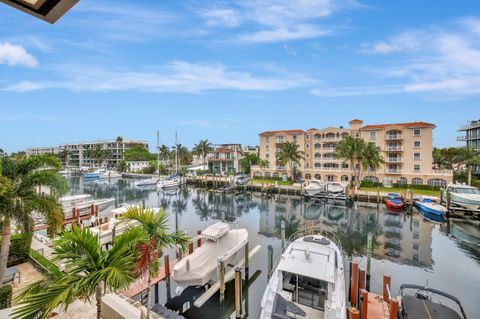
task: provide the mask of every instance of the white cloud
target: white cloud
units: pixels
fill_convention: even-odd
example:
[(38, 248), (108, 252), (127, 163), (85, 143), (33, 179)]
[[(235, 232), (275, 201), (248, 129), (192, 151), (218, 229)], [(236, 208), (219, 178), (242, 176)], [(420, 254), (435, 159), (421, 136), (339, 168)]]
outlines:
[(34, 67), (38, 66), (38, 60), (33, 56), (26, 51), (22, 46), (9, 43), (0, 43), (0, 64), (6, 64), (11, 66), (20, 65), (30, 67)]
[(244, 42), (262, 43), (316, 38), (330, 34), (331, 32), (330, 28), (316, 24), (317, 20), (332, 15), (334, 12), (346, 7), (353, 7), (356, 2), (345, 0), (300, 0), (296, 1), (286, 0), (238, 0), (231, 2), (227, 2), (217, 1), (210, 7), (202, 11), (198, 14), (206, 21), (207, 26), (223, 26), (228, 28), (243, 26), (246, 31), (235, 38)]
[(390, 39), (386, 41), (380, 41), (372, 44), (366, 43), (362, 44), (359, 52), (365, 54), (387, 54), (399, 52), (414, 52), (422, 49), (425, 44), (421, 39), (427, 35), (421, 31), (407, 31), (394, 36)]
[(222, 64), (194, 64), (183, 61), (175, 61), (159, 67), (154, 70), (142, 71), (112, 71), (90, 66), (86, 67), (78, 66), (58, 66), (57, 74), (60, 78), (41, 82), (24, 81), (6, 86), (2, 89), (21, 92), (51, 88), (62, 88), (77, 91), (109, 91), (138, 90), (160, 92), (170, 92), (199, 93), (214, 90), (268, 91), (284, 90), (308, 86), (312, 84), (314, 80), (301, 74), (290, 74), (286, 75), (278, 72), (270, 72), (270, 75), (256, 76), (249, 72), (230, 69)]

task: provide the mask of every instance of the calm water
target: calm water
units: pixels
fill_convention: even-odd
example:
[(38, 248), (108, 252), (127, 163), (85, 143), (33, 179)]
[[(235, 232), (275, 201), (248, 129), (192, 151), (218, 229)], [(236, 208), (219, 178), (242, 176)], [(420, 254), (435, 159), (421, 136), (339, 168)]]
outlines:
[[(424, 219), (419, 213), (395, 215), (388, 214), (382, 204), (379, 209), (362, 207), (348, 208), (332, 204), (325, 205), (286, 196), (268, 199), (256, 193), (234, 194), (220, 194), (186, 187), (173, 195), (146, 189), (136, 189), (129, 180), (83, 182), (79, 178), (70, 180), (71, 193), (89, 193), (98, 198), (115, 197), (117, 206), (123, 203), (143, 203), (151, 207), (163, 207), (171, 212), (170, 223), (172, 229), (186, 229), (191, 236), (218, 219), (237, 223), (239, 227), (248, 229), (250, 246), (262, 245), (260, 252), (251, 260), (249, 286), (244, 297), (250, 318), (258, 318), (261, 297), (267, 282), (267, 245), (274, 247), (274, 259), (278, 258), (281, 249), (280, 232), (280, 221), (285, 220), (287, 235), (305, 227), (315, 226), (335, 233), (341, 239), (344, 250), (360, 263), (362, 268), (366, 267), (366, 249), (367, 235), (370, 231), (374, 237), (371, 290), (381, 293), (382, 274), (390, 274), (392, 278), (392, 291), (396, 293), (401, 283), (426, 284), (457, 296), (461, 301), (469, 318), (475, 318), (474, 313), (480, 292), (480, 256), (479, 229), (468, 224), (458, 223), (437, 224)], [(213, 296), (202, 309), (193, 308), (193, 301), (202, 291), (198, 289), (187, 289), (180, 297), (168, 298), (168, 307), (187, 310), (184, 316), (188, 318), (230, 318), (234, 312), (232, 286), (227, 286), (226, 302), (223, 307), (218, 307), (218, 295)], [(162, 283), (159, 298), (160, 303), (167, 303), (166, 288)], [(172, 297), (176, 288), (172, 283)]]

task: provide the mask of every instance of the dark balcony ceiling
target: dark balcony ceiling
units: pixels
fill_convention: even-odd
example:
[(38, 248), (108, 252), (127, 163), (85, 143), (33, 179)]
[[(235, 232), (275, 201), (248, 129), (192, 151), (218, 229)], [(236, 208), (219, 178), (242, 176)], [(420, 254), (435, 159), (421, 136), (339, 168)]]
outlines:
[(38, 18), (53, 24), (59, 19), (77, 3), (80, 1), (78, 0), (0, 0), (2, 2), (17, 9), (34, 16)]

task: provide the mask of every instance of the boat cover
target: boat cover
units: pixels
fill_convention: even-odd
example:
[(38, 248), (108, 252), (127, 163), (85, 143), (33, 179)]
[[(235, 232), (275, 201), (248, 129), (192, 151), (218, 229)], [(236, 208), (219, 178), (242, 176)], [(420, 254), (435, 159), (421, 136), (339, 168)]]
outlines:
[(201, 236), (204, 238), (215, 241), (226, 234), (231, 228), (230, 225), (222, 222), (218, 222), (209, 226), (201, 232)]
[[(246, 229), (230, 229), (215, 241), (207, 240), (190, 255), (182, 259), (175, 264), (172, 274), (172, 278), (176, 281), (179, 286), (202, 286), (208, 283), (216, 273), (217, 269), (217, 258), (224, 255), (241, 242), (248, 239), (248, 233)], [(206, 229), (211, 235), (220, 234), (225, 231), (224, 223), (220, 223), (221, 225), (214, 224)]]
[(404, 318), (407, 319), (463, 319), (457, 312), (443, 304), (437, 303), (427, 299), (419, 298), (416, 296), (403, 296), (402, 301), (404, 309)]

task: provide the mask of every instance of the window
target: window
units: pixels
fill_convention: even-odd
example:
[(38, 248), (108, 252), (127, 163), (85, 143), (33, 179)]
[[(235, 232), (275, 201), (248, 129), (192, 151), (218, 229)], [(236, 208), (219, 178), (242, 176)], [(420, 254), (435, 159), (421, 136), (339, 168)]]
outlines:
[(359, 138), (360, 136), (360, 135), (357, 131), (355, 134), (355, 138)]
[(265, 138), (265, 142), (267, 142), (268, 144), (269, 140), (269, 136), (266, 136)]
[(307, 133), (306, 138), (307, 139), (309, 139), (309, 135)]
[(414, 136), (421, 136), (421, 129), (414, 129)]
[(309, 158), (309, 153), (307, 153), (306, 156), (306, 158)]
[(309, 149), (309, 144), (306, 144), (306, 148)]
[(297, 135), (293, 135), (293, 136), (292, 138), (295, 143), (297, 140)]
[(419, 153), (414, 153), (414, 160), (420, 160), (421, 158), (421, 154)]
[(266, 145), (266, 149), (268, 152), (269, 148), (269, 145)]
[(266, 152), (265, 157), (268, 161), (269, 157), (269, 154), (267, 153)]
[(414, 141), (414, 148), (420, 148), (421, 146), (421, 142), (419, 141)]
[(415, 164), (414, 167), (414, 172), (420, 172), (421, 167), (420, 166), (419, 164)]
[(413, 178), (412, 180), (412, 184), (415, 185), (421, 185), (423, 184), (423, 180), (419, 178)]
[(371, 140), (375, 140), (376, 138), (376, 131), (370, 131), (369, 134), (369, 139)]

